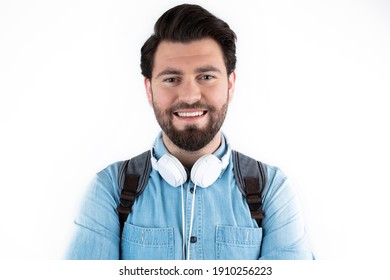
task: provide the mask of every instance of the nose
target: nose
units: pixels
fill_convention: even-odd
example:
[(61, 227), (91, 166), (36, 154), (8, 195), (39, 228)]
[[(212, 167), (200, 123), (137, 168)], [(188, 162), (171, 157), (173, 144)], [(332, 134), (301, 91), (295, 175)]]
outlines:
[(201, 90), (199, 86), (196, 82), (197, 81), (189, 80), (182, 83), (182, 87), (180, 89), (179, 96), (179, 100), (188, 104), (192, 104), (195, 103), (201, 99)]

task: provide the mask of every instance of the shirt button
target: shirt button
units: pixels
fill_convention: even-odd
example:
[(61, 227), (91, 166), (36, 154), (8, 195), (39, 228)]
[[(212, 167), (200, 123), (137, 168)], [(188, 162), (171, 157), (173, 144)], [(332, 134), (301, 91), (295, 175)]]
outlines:
[(191, 187), (190, 190), (190, 191), (193, 195), (194, 191), (194, 187)]
[(196, 243), (197, 241), (197, 237), (195, 236), (191, 236), (190, 241), (192, 243)]

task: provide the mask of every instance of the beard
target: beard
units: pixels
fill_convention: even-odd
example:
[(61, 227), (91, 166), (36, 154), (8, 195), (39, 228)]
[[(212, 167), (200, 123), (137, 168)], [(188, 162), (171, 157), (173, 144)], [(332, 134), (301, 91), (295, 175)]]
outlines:
[[(193, 104), (181, 103), (173, 105), (164, 111), (153, 101), (153, 108), (158, 123), (163, 131), (174, 144), (183, 150), (193, 152), (201, 149), (211, 142), (219, 131), (223, 124), (225, 119), (228, 107), (228, 98), (219, 110), (213, 106), (209, 105), (205, 103), (197, 102)], [(204, 128), (200, 128), (196, 125), (187, 125), (183, 130), (179, 130), (173, 125), (174, 111), (182, 109), (196, 109), (198, 108), (206, 109), (209, 120), (207, 124)]]

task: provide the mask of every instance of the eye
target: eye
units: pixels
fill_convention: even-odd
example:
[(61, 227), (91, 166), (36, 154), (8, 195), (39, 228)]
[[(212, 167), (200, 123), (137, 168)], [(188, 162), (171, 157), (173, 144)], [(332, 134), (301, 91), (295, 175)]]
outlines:
[(203, 80), (211, 80), (215, 78), (213, 75), (205, 74), (201, 76), (200, 79)]
[(169, 83), (173, 83), (177, 82), (177, 78), (171, 77), (165, 79), (162, 81)]

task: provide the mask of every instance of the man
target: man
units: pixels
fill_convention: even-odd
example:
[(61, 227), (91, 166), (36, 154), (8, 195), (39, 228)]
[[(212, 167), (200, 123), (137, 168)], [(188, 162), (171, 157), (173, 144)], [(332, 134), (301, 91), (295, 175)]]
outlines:
[(89, 190), (79, 217), (76, 221), (77, 233), (67, 255), (69, 259), (287, 259), (311, 259), (312, 255), (308, 245), (301, 212), (294, 192), (289, 185), (285, 177), (277, 168), (266, 165), (267, 183), (262, 197), (264, 217), (260, 228), (252, 217), (246, 200), (237, 186), (230, 146), (221, 129), (229, 104), (233, 97), (236, 75), (235, 34), (226, 23), (199, 6), (185, 4), (173, 8), (164, 13), (156, 23), (154, 33), (145, 43), (141, 50), (141, 67), (148, 100), (154, 111), (157, 120), (162, 130), (150, 152), (152, 169), (145, 188), (137, 198), (122, 230), (119, 221), (117, 208), (120, 198), (118, 180), (120, 163), (113, 164), (98, 173)]

